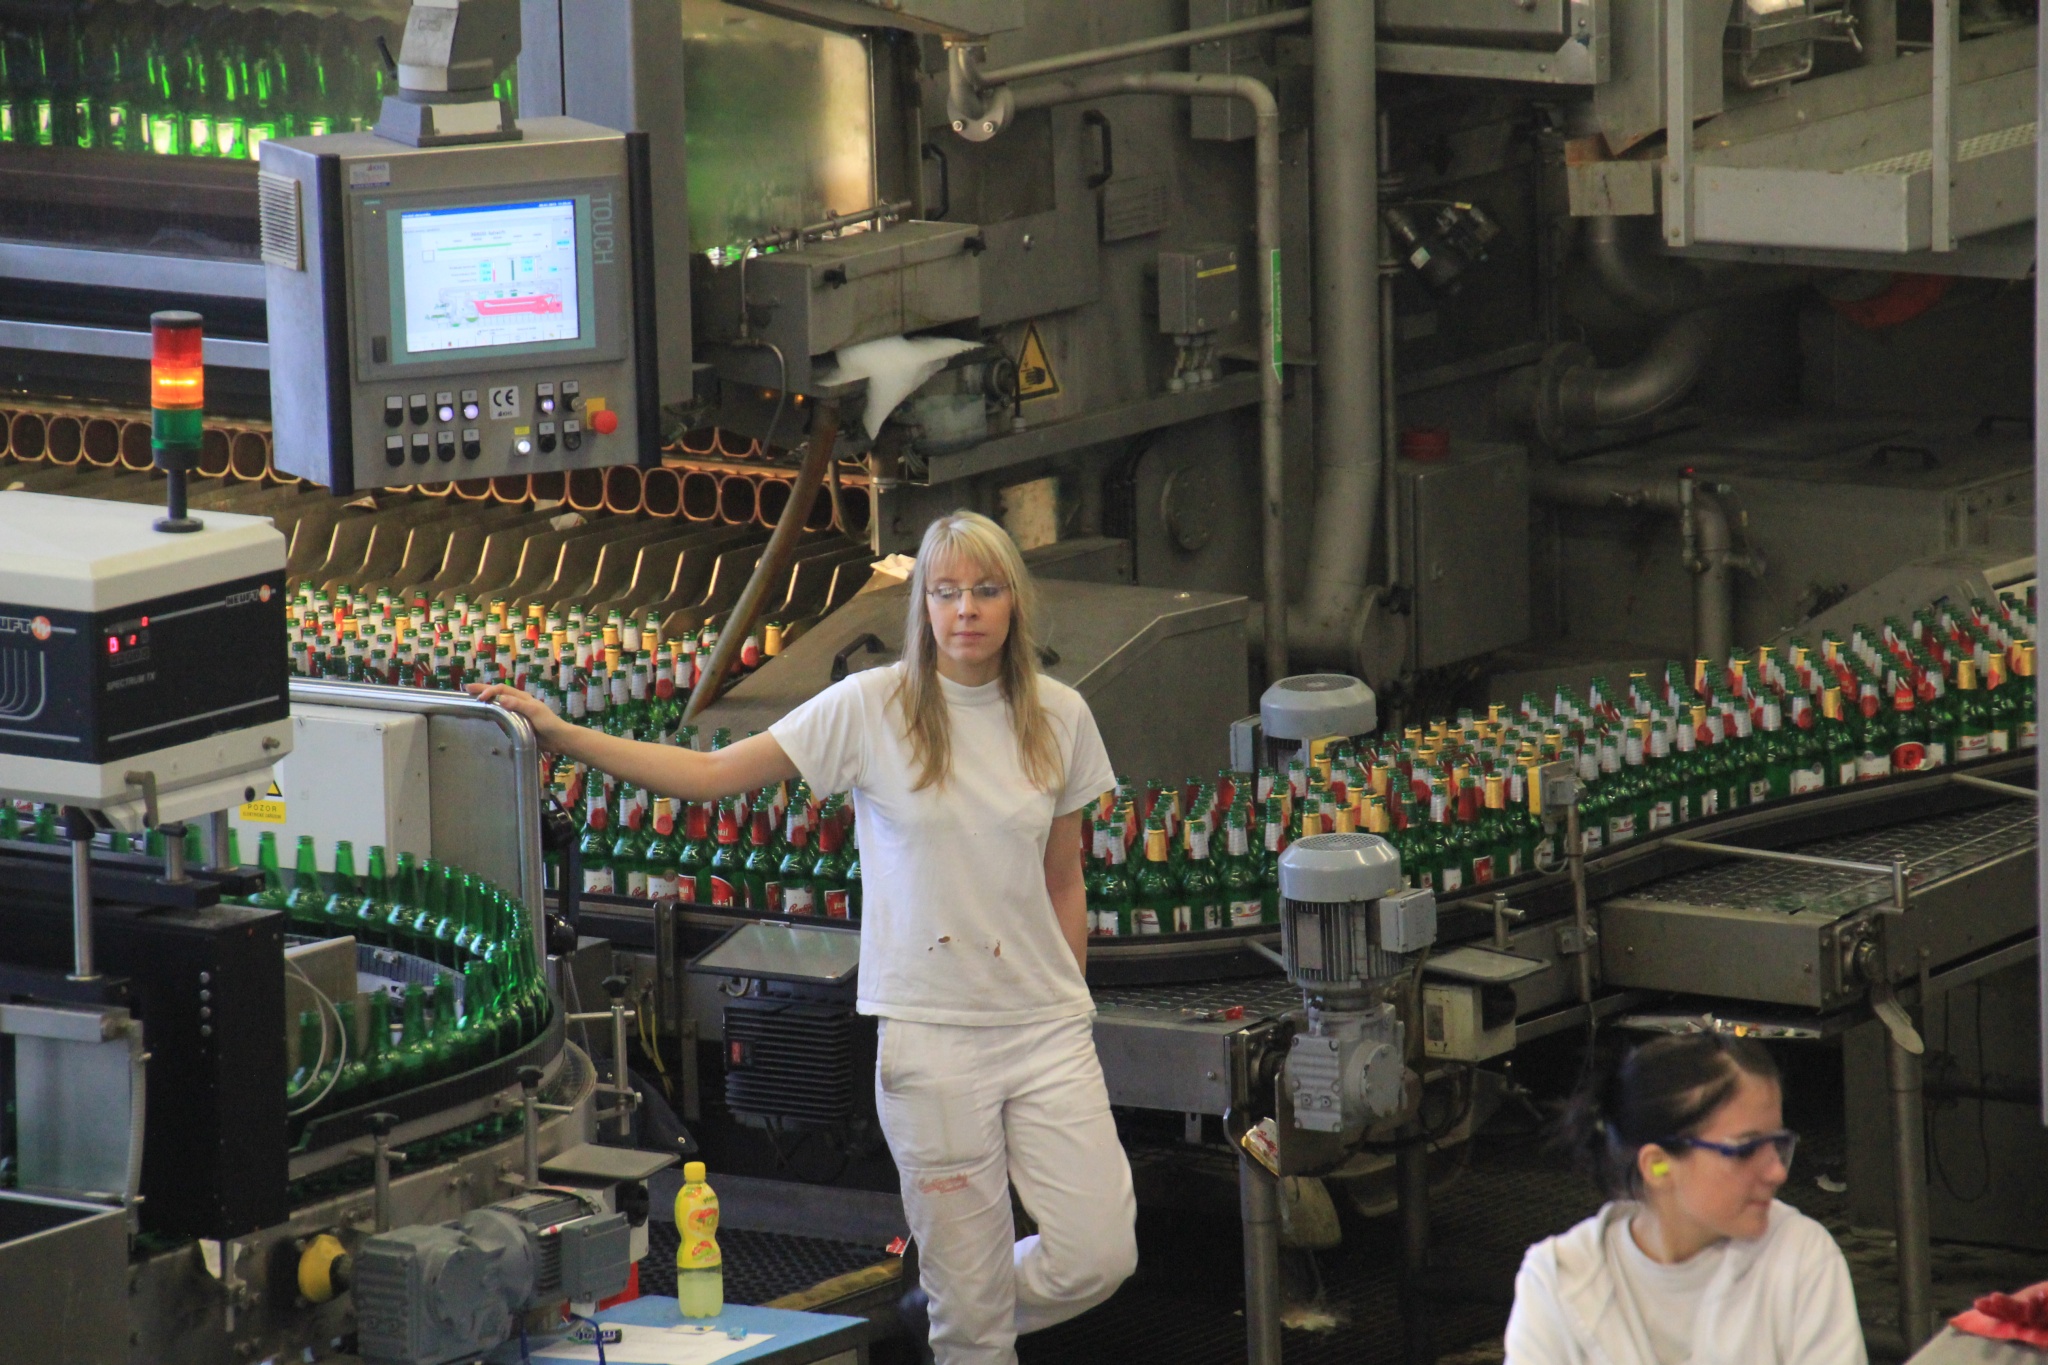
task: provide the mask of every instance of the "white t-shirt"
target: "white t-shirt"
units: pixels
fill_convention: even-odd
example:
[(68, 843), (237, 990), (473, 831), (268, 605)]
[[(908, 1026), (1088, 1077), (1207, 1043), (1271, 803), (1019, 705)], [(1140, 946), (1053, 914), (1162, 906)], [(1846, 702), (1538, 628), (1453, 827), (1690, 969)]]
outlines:
[(1658, 1266), (1633, 1245), (1626, 1226), (1641, 1205), (1616, 1200), (1568, 1231), (1533, 1245), (1523, 1259), (1505, 1339), (1505, 1365), (1664, 1365), (1674, 1359), (1696, 1365), (1866, 1365), (1865, 1347), (1846, 1259), (1825, 1227), (1782, 1202), (1773, 1202), (1766, 1231), (1760, 1238), (1727, 1240), (1677, 1267)]
[(982, 1025), (1038, 1023), (1092, 1012), (1092, 998), (1057, 921), (1045, 883), (1044, 854), (1052, 820), (1080, 809), (1114, 785), (1115, 776), (1088, 705), (1074, 689), (1041, 675), (1037, 689), (1052, 726), (1064, 780), (1052, 792), (1035, 789), (1026, 778), (1000, 682), (970, 688), (940, 678), (951, 725), (952, 771), (947, 783), (913, 791), (917, 772), (894, 694), (902, 664), (855, 673), (776, 722), (770, 730), (814, 791), (853, 793), (859, 833), (863, 889), (858, 1009), (863, 1013), (928, 1023)]
[(1701, 1299), (1716, 1276), (1726, 1252), (1726, 1242), (1715, 1243), (1676, 1265), (1654, 1261), (1635, 1241), (1629, 1219), (1615, 1219), (1607, 1227), (1603, 1245), (1608, 1269), (1614, 1279), (1617, 1303), (1633, 1325), (1640, 1328), (1653, 1353), (1655, 1365), (1688, 1365), (1692, 1358), (1693, 1330)]

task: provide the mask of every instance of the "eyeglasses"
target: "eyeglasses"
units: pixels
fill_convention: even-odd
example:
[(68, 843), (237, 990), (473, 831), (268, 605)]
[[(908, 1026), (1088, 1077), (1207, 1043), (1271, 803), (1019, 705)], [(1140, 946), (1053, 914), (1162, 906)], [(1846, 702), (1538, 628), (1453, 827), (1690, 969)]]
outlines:
[(927, 588), (926, 595), (930, 600), (949, 606), (955, 604), (966, 594), (971, 593), (976, 600), (990, 602), (1000, 599), (1009, 591), (1007, 585), (991, 582), (984, 582), (967, 589), (951, 585), (942, 585)]
[(1733, 1143), (1723, 1143), (1696, 1137), (1679, 1137), (1660, 1140), (1656, 1145), (1674, 1153), (1689, 1148), (1708, 1149), (1734, 1161), (1746, 1161), (1767, 1146), (1775, 1149), (1780, 1161), (1787, 1169), (1791, 1166), (1800, 1136), (1794, 1131), (1787, 1129)]

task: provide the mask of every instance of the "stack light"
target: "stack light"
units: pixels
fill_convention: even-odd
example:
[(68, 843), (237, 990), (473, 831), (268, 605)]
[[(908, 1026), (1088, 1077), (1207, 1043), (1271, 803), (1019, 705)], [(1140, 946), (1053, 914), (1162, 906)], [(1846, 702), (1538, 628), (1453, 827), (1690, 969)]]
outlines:
[(152, 411), (152, 447), (159, 467), (168, 467), (163, 457), (168, 452), (198, 452), (202, 439), (204, 395), (203, 362), (203, 323), (200, 314), (183, 311), (161, 311), (152, 315), (151, 395)]

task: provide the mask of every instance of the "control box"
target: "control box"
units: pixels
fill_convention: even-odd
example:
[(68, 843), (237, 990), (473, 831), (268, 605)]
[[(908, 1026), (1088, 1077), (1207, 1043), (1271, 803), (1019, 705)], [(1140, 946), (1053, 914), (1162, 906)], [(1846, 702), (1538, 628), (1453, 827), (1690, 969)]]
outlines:
[(520, 141), (415, 148), (365, 132), (271, 141), (262, 146), (259, 188), (269, 323), (275, 465), (342, 493), (377, 487), (659, 461), (660, 436), (646, 138), (564, 118), (522, 120)]
[(273, 762), (291, 752), (285, 613), (285, 541), (267, 518), (206, 512), (199, 532), (176, 534), (155, 529), (160, 509), (145, 505), (0, 490), (0, 793), (97, 810), (121, 828), (134, 830), (147, 814), (171, 822), (227, 808), (268, 787)]

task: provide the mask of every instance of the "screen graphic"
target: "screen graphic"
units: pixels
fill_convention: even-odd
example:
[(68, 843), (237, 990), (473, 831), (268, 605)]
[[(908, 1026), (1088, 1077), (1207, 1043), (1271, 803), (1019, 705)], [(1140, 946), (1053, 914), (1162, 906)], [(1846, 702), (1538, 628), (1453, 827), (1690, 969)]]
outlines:
[(406, 352), (414, 354), (578, 340), (580, 331), (575, 204), (571, 199), (410, 212), (400, 214)]

